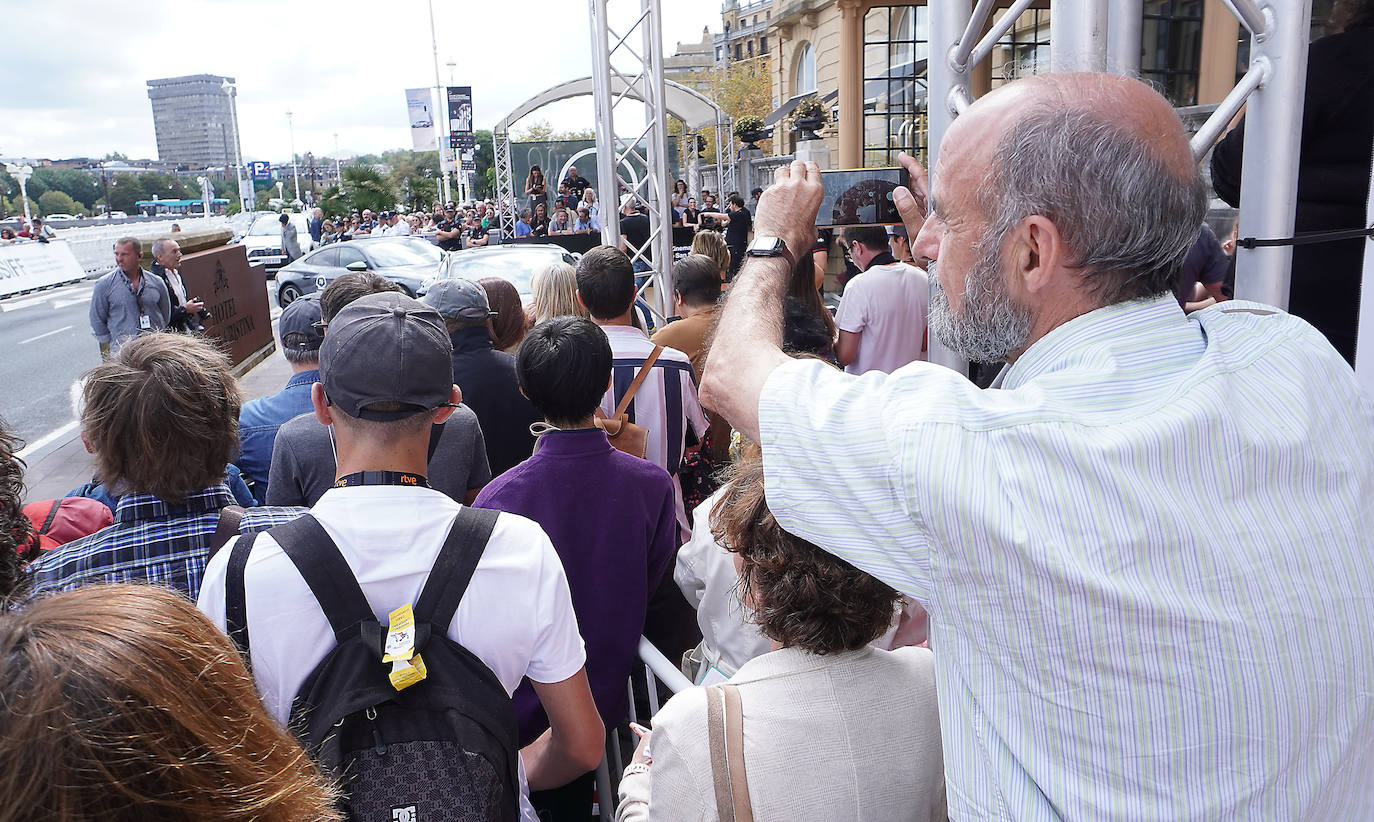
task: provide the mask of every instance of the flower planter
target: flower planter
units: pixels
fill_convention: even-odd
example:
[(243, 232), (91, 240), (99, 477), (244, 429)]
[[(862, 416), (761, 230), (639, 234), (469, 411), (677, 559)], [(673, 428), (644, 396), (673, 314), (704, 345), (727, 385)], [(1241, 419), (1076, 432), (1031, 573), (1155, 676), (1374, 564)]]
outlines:
[(793, 125), (793, 131), (796, 132), (798, 141), (818, 140), (821, 139), (815, 132), (824, 126), (824, 119), (821, 117), (799, 117), (794, 120)]

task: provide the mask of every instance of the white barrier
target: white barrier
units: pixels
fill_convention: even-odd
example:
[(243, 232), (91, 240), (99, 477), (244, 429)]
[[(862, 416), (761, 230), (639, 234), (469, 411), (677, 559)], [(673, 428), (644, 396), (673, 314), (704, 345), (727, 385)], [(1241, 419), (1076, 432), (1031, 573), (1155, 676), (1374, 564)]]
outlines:
[(0, 246), (0, 297), (82, 279), (85, 273), (68, 244), (59, 239), (43, 243), (32, 241)]
[[(59, 229), (59, 237), (70, 244), (72, 252), (81, 268), (89, 273), (110, 271), (114, 266), (112, 245), (115, 239), (125, 236), (134, 236), (144, 243), (145, 250), (150, 242), (160, 237), (170, 236), (171, 220), (92, 226), (66, 229)], [(176, 220), (183, 229), (190, 230), (218, 227), (224, 223), (225, 217), (216, 215), (209, 218), (189, 218)]]

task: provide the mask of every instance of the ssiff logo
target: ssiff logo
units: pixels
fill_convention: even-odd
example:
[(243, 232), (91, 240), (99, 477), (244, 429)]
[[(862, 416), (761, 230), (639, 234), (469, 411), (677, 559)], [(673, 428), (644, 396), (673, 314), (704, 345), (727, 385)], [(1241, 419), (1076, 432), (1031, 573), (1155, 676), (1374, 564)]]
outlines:
[(417, 822), (417, 813), (416, 806), (412, 805), (411, 806), (401, 807), (392, 809), (392, 822)]

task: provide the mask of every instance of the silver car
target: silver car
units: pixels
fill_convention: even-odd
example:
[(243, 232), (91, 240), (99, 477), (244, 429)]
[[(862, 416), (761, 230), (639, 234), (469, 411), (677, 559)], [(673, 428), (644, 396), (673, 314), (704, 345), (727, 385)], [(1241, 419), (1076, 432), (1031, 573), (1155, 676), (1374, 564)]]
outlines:
[[(257, 217), (240, 241), (246, 250), (249, 264), (264, 266), (267, 275), (272, 275), (287, 262), (280, 240), (281, 230), (280, 215), (276, 213), (266, 213)], [(303, 251), (307, 251), (314, 247), (309, 232), (307, 214), (293, 213), (289, 215), (292, 224), (296, 227), (298, 240)]]
[(414, 296), (421, 291), (422, 284), (438, 271), (444, 254), (438, 247), (420, 238), (398, 236), (388, 237), (360, 238), (350, 241), (327, 244), (282, 267), (277, 273), (277, 301), (283, 307), (303, 295), (320, 292), (336, 277), (349, 272), (372, 271), (397, 284), (407, 295)]

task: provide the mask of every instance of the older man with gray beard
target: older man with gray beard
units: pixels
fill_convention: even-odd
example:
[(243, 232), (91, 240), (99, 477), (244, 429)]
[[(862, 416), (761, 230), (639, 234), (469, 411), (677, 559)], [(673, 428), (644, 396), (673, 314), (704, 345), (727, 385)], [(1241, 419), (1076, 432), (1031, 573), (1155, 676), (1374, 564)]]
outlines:
[(980, 99), (955, 121), (942, 144), (924, 217), (925, 171), (905, 157), (917, 190), (895, 194), (916, 254), (933, 260), (930, 330), (965, 357), (1007, 362), (996, 390), (981, 390), (952, 370), (920, 361), (886, 374), (846, 375), (816, 361), (791, 361), (779, 350), (781, 306), (792, 259), (810, 249), (823, 188), (813, 163), (782, 169), (760, 202), (751, 254), (729, 297), (704, 375), (701, 399), (763, 447), (769, 507), (783, 526), (923, 602), (937, 659), (950, 814), (953, 819), (1364, 819), (1374, 804), (1374, 567), (1374, 410), (1341, 357), (1310, 325), (1269, 306), (1232, 301), (1185, 316), (1170, 292), (1207, 203), (1181, 122), (1165, 100), (1141, 82), (1111, 75), (1061, 74), (1017, 80)]

